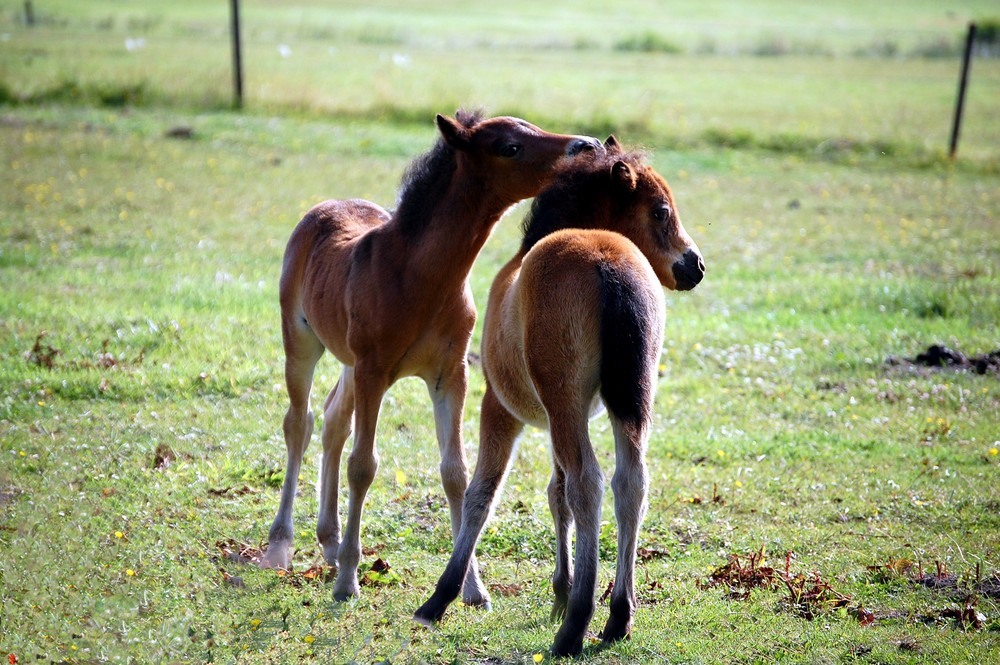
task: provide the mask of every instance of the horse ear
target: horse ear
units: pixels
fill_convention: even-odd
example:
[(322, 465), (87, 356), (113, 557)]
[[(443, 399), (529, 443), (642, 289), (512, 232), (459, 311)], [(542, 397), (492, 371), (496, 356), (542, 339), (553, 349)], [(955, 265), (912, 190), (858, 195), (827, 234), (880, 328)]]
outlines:
[(609, 152), (619, 153), (622, 152), (622, 146), (613, 134), (608, 137), (604, 143), (605, 148)]
[(439, 130), (446, 143), (456, 149), (464, 150), (468, 148), (471, 140), (471, 134), (468, 129), (456, 121), (439, 113), (436, 117), (436, 122)]
[(620, 184), (626, 189), (630, 191), (635, 189), (637, 182), (637, 178), (635, 173), (631, 166), (625, 162), (619, 160), (612, 166), (612, 177), (616, 183)]

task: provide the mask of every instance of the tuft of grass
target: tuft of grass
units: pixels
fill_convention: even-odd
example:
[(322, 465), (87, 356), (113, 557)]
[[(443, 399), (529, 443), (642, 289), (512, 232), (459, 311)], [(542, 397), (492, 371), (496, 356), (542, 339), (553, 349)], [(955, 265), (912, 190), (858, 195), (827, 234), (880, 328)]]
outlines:
[(964, 40), (942, 36), (937, 38), (922, 41), (915, 46), (910, 52), (911, 57), (930, 59), (952, 59), (961, 57), (964, 48), (963, 44)]
[(152, 101), (151, 89), (147, 81), (124, 83), (101, 81), (83, 84), (76, 80), (63, 80), (47, 88), (21, 94), (14, 93), (6, 84), (0, 83), (0, 103), (34, 105), (64, 104), (75, 105), (81, 104), (107, 108), (118, 108), (149, 105)]
[(646, 31), (639, 34), (630, 36), (617, 41), (614, 45), (615, 50), (627, 52), (678, 54), (683, 53), (683, 48), (667, 39), (658, 33), (651, 31)]

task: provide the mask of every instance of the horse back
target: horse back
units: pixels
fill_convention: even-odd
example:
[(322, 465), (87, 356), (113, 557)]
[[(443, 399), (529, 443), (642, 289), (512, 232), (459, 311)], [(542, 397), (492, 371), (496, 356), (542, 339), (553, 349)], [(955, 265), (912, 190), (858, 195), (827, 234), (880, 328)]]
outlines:
[(286, 324), (306, 325), (318, 335), (325, 346), (343, 360), (347, 322), (346, 299), (352, 263), (356, 262), (355, 256), (364, 245), (364, 239), (389, 220), (389, 213), (372, 202), (358, 199), (324, 201), (310, 209), (294, 229), (286, 246), (279, 288), (282, 315)]

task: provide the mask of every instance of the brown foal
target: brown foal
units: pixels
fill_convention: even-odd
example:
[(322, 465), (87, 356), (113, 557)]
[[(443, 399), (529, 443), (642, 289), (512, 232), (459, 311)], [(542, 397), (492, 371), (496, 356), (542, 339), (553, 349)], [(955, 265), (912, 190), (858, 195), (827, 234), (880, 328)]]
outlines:
[[(414, 613), (421, 623), (437, 622), (456, 595), (474, 559), (475, 547), (507, 474), (516, 439), (526, 422), (550, 430), (554, 471), (547, 491), (556, 533), (553, 618), (563, 619), (551, 650), (558, 655), (579, 654), (595, 607), (601, 503), (605, 480), (588, 436), (588, 419), (606, 406), (615, 438), (616, 464), (612, 482), (618, 531), (618, 560), (608, 620), (600, 636), (608, 643), (629, 636), (635, 607), (634, 571), (638, 531), (645, 513), (648, 482), (645, 454), (651, 427), (658, 361), (662, 346), (665, 311), (663, 289), (694, 289), (705, 273), (700, 251), (682, 227), (668, 184), (636, 153), (624, 153), (612, 136), (603, 157), (571, 163), (535, 201), (527, 219), (521, 251), (500, 270), (491, 287), (483, 332), (482, 355), (487, 387), (482, 405), (479, 457), (465, 499), (460, 531), (450, 560), (431, 598)], [(571, 529), (576, 530), (575, 561), (570, 559)]]
[[(423, 378), (432, 401), (441, 458), (440, 471), (450, 507), (453, 532), (457, 533), (468, 470), (460, 431), (467, 384), (466, 354), (476, 317), (467, 275), (496, 222), (512, 204), (541, 192), (559, 163), (582, 152), (604, 151), (599, 141), (586, 137), (548, 133), (522, 120), (509, 117), (482, 119), (480, 115), (460, 111), (454, 119), (439, 115), (436, 120), (441, 137), (433, 148), (410, 165), (403, 181), (397, 210), (391, 213), (365, 200), (331, 200), (317, 205), (306, 214), (291, 235), (286, 248), (279, 288), (289, 405), (283, 426), (288, 462), (278, 511), (269, 532), (269, 544), (261, 565), (288, 569), (293, 538), (292, 509), (303, 455), (312, 435), (314, 418), (309, 404), (315, 368), (325, 349), (343, 364), (342, 376), (325, 400), (317, 535), (326, 561), (339, 567), (333, 595), (339, 601), (359, 595), (357, 568), (361, 554), (360, 531), (364, 499), (379, 466), (374, 437), (381, 404), (388, 387), (404, 376)], [(343, 535), (338, 512), (340, 464), (345, 441), (354, 431), (354, 444), (347, 463), (349, 502)], [(486, 605), (489, 601), (473, 560), (469, 568), (463, 598), (469, 604)]]

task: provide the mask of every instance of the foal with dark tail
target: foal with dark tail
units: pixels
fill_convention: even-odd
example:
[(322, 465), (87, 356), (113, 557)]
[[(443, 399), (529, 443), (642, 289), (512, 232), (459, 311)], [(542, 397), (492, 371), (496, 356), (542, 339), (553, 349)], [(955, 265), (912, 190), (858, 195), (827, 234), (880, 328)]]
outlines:
[[(288, 569), (293, 536), (292, 509), (303, 455), (312, 434), (314, 418), (310, 406), (314, 369), (326, 349), (343, 364), (343, 374), (324, 402), (323, 444), (317, 533), (326, 561), (339, 567), (333, 595), (338, 601), (359, 595), (357, 568), (361, 554), (360, 533), (363, 504), (379, 463), (375, 443), (376, 425), (384, 393), (399, 378), (416, 375), (425, 381), (433, 405), (443, 484), (450, 506), (453, 531), (457, 534), (468, 471), (460, 433), (467, 382), (466, 355), (476, 316), (467, 277), (475, 259), (502, 214), (517, 201), (537, 195), (550, 180), (557, 164), (582, 152), (604, 152), (600, 142), (586, 137), (552, 134), (519, 119), (506, 117), (488, 119), (460, 111), (454, 119), (437, 115), (440, 139), (428, 153), (412, 162), (404, 179), (397, 208), (393, 214), (365, 200), (329, 200), (312, 208), (293, 231), (286, 248), (279, 287), (287, 389), (290, 403), (284, 419), (287, 465), (278, 512), (269, 531), (269, 544), (261, 565)], [(338, 513), (340, 463), (345, 441), (354, 431), (354, 446), (347, 463), (349, 502), (343, 536)], [(484, 605), (490, 601), (473, 561), (467, 570), (464, 599), (469, 604)]]
[[(611, 136), (605, 156), (568, 165), (552, 185), (536, 199), (526, 221), (521, 251), (500, 270), (492, 285), (484, 325), (482, 360), (487, 386), (481, 409), (480, 450), (475, 472), (466, 493), (462, 521), (453, 554), (430, 599), (414, 615), (422, 623), (436, 622), (456, 597), (473, 560), (475, 547), (507, 473), (516, 439), (526, 423), (550, 430), (554, 466), (547, 494), (557, 533), (553, 617), (563, 619), (551, 650), (558, 655), (579, 654), (595, 608), (601, 504), (604, 480), (588, 435), (588, 420), (605, 406), (612, 422), (616, 455), (613, 487), (618, 528), (618, 560), (608, 619), (600, 638), (610, 643), (629, 636), (636, 604), (634, 573), (638, 531), (646, 510), (648, 476), (645, 460), (665, 317), (663, 288), (681, 290), (694, 289), (705, 273), (699, 250), (682, 227), (669, 186), (637, 153), (625, 153)], [(576, 528), (575, 563), (570, 558), (571, 528)]]

